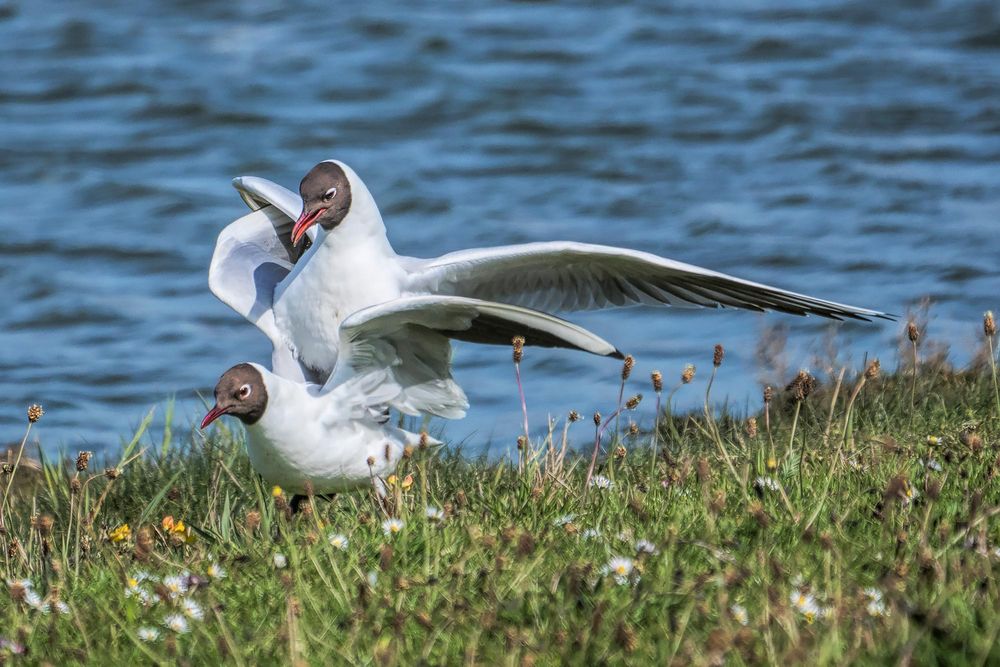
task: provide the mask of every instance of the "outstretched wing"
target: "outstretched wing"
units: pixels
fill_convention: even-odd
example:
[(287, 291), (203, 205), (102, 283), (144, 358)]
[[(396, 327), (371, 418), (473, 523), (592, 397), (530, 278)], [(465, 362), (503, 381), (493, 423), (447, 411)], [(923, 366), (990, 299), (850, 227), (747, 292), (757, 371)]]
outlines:
[(451, 378), (451, 339), (487, 344), (510, 345), (513, 336), (524, 336), (527, 345), (570, 348), (621, 359), (621, 353), (611, 344), (585, 329), (554, 316), (517, 306), (460, 297), (434, 296), (418, 296), (401, 298), (357, 311), (343, 321), (339, 329), (340, 349), (337, 366), (323, 391), (331, 390), (357, 376), (389, 367), (401, 391), (390, 404), (409, 415), (422, 412), (449, 418), (463, 417), (468, 404), (464, 393)]
[(273, 207), (267, 206), (240, 218), (228, 225), (219, 235), (209, 269), (209, 286), (214, 295), (256, 326), (275, 343), (279, 339), (272, 310), (272, 299), (275, 286), (289, 274), (293, 263), (281, 238), (290, 234), (292, 222), (288, 217)]
[(640, 304), (659, 304), (686, 307), (732, 307), (760, 311), (772, 310), (799, 315), (812, 314), (834, 319), (892, 318), (881, 312), (820, 299), (737, 278), (706, 269), (635, 250), (572, 242), (544, 242), (459, 251), (434, 259), (407, 261), (410, 291), (462, 296), (512, 303), (548, 311), (565, 312)]

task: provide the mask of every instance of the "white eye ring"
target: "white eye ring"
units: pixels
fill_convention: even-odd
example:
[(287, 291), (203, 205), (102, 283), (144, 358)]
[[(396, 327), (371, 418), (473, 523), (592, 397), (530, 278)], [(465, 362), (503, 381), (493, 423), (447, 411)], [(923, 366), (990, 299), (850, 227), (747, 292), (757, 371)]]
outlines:
[(242, 399), (246, 399), (251, 395), (252, 391), (252, 387), (248, 384), (243, 384), (239, 389), (239, 397)]
[(337, 187), (332, 187), (326, 191), (323, 198), (327, 200), (332, 199), (336, 195), (337, 191)]

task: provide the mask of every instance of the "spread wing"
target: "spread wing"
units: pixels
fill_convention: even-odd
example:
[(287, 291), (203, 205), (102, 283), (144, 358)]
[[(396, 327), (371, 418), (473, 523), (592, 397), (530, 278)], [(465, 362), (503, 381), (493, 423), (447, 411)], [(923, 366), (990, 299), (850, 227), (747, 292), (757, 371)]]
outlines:
[(460, 251), (429, 260), (407, 259), (407, 267), (410, 272), (409, 291), (462, 296), (511, 303), (547, 311), (564, 312), (640, 304), (666, 305), (685, 307), (732, 307), (760, 311), (770, 310), (799, 315), (812, 314), (834, 319), (893, 318), (881, 312), (832, 302), (753, 282), (635, 250), (571, 242), (544, 242)]
[(355, 377), (389, 368), (400, 391), (389, 404), (410, 415), (422, 412), (449, 418), (461, 418), (468, 406), (467, 398), (451, 376), (451, 339), (483, 344), (510, 345), (513, 336), (524, 336), (528, 345), (571, 348), (605, 356), (622, 357), (614, 346), (587, 330), (554, 316), (521, 307), (460, 297), (420, 296), (401, 298), (357, 311), (343, 321), (339, 329), (340, 349), (337, 366), (323, 391), (330, 391)]
[(283, 237), (289, 237), (293, 221), (272, 206), (267, 206), (238, 219), (223, 229), (218, 238), (209, 269), (209, 287), (214, 295), (256, 326), (275, 343), (279, 339), (272, 310), (272, 299), (275, 286), (289, 274), (293, 264)]

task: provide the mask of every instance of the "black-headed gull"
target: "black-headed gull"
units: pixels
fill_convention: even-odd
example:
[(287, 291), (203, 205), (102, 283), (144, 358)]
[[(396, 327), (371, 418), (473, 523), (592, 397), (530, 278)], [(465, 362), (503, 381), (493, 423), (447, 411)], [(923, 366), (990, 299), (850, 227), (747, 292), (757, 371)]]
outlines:
[[(304, 374), (328, 375), (337, 361), (337, 326), (343, 317), (357, 309), (404, 295), (456, 295), (514, 304), (546, 311), (564, 312), (640, 304), (698, 307), (731, 307), (842, 319), (889, 318), (882, 312), (828, 301), (741, 279), (637, 250), (565, 241), (535, 243), (464, 250), (429, 259), (398, 256), (391, 247), (375, 201), (362, 180), (344, 163), (330, 159), (315, 166), (301, 181), (298, 195), (265, 179), (249, 177), (234, 178), (234, 185), (251, 208), (261, 210), (265, 218), (237, 220), (220, 237), (209, 276), (213, 292), (266, 331), (290, 367), (299, 364)], [(247, 280), (228, 281), (228, 264), (252, 264), (256, 294), (248, 295)], [(307, 235), (313, 244), (296, 262), (298, 243), (304, 243)]]
[[(339, 325), (339, 359), (329, 380), (322, 386), (283, 377), (258, 364), (241, 363), (226, 371), (215, 388), (215, 405), (204, 417), (202, 429), (224, 414), (236, 417), (246, 424), (248, 454), (253, 466), (267, 481), (297, 493), (330, 493), (378, 480), (394, 469), (406, 446), (418, 443), (421, 436), (392, 426), (385, 406), (401, 404), (414, 413), (427, 412), (461, 418), (465, 409), (450, 402), (451, 394), (439, 388), (450, 383), (450, 339), (490, 344), (509, 344), (513, 334), (533, 338), (537, 344), (567, 346), (603, 355), (615, 349), (606, 341), (570, 323), (530, 309), (460, 297), (406, 297), (366, 308), (350, 315)], [(423, 381), (409, 383), (407, 373), (420, 373)]]

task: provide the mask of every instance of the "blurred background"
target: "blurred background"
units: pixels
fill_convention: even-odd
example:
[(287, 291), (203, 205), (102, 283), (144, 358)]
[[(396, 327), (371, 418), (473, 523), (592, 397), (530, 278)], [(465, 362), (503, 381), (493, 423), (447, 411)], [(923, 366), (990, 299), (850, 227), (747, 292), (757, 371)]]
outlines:
[[(193, 424), (219, 375), (235, 362), (270, 358), (264, 338), (210, 294), (205, 275), (218, 230), (247, 211), (228, 181), (241, 173), (263, 176), (293, 189), (313, 163), (334, 156), (352, 165), (373, 191), (398, 252), (426, 257), (471, 246), (565, 239), (634, 247), (801, 292), (903, 315), (923, 297), (932, 298), (930, 336), (949, 342), (955, 363), (969, 362), (984, 309), (998, 308), (1000, 195), (1000, 9), (992, 1), (680, 3), (495, 2), (473, 12), (465, 3), (382, 0), (356, 7), (327, 2), (106, 2), (0, 1), (0, 289), (0, 440), (20, 438), (26, 405), (41, 402), (47, 411), (36, 432), (48, 451), (114, 448), (150, 407), (176, 395), (178, 425)], [(822, 320), (733, 312), (626, 309), (573, 317), (638, 358), (629, 390), (646, 393), (640, 421), (653, 422), (648, 372), (659, 367), (672, 385), (687, 362), (698, 366), (696, 381), (677, 396), (680, 407), (700, 405), (715, 342), (728, 352), (712, 395), (739, 409), (757, 409), (761, 379), (780, 383), (802, 366), (821, 374), (832, 334), (842, 362), (876, 355), (891, 369), (901, 324), (830, 326)], [(447, 424), (445, 434), (471, 451), (505, 452), (512, 447), (521, 419), (508, 349), (458, 346), (457, 375), (474, 403), (468, 419)], [(533, 426), (572, 410), (610, 412), (617, 400), (619, 362), (529, 348), (523, 373)], [(781, 364), (758, 362), (757, 348), (788, 335)]]

